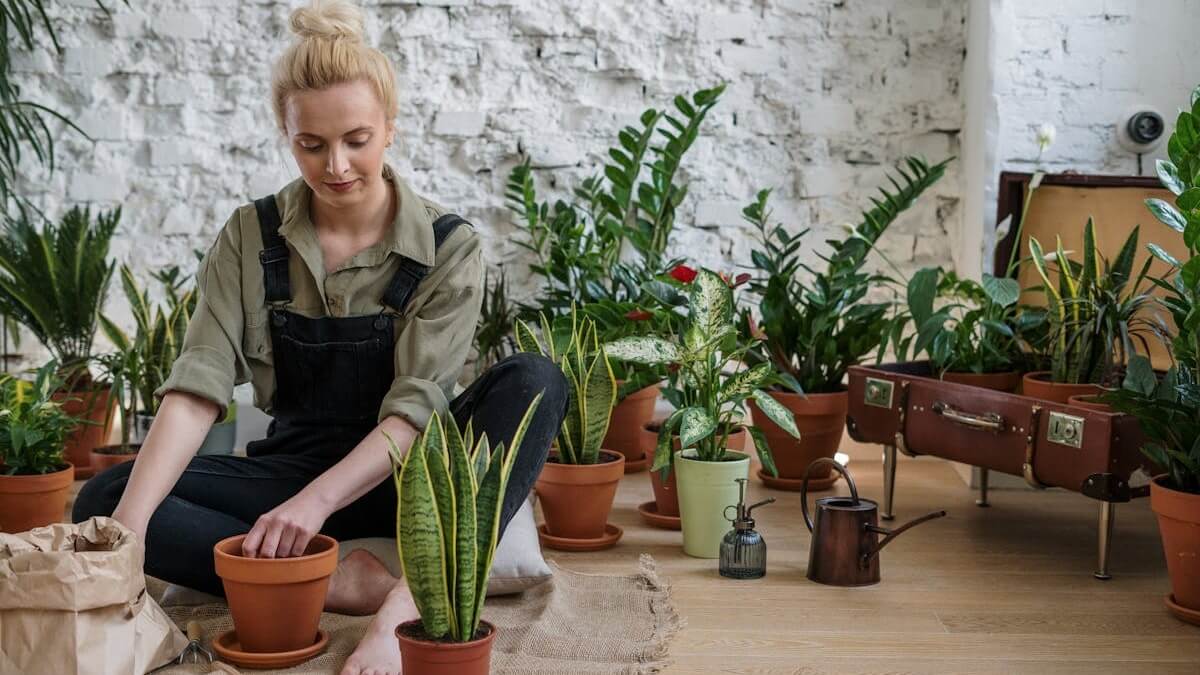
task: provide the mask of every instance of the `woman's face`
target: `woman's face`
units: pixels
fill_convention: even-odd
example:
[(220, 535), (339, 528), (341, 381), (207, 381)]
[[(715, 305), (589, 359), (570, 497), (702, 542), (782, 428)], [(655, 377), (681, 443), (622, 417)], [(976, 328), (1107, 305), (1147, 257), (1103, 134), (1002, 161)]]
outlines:
[(291, 149), (303, 178), (317, 198), (331, 206), (341, 208), (357, 206), (382, 187), (382, 169), (385, 148), (391, 143), (393, 132), (392, 123), (385, 119), (384, 109), (367, 82), (356, 81), (333, 86), (326, 89), (295, 92), (288, 97), (285, 108), (285, 126)]

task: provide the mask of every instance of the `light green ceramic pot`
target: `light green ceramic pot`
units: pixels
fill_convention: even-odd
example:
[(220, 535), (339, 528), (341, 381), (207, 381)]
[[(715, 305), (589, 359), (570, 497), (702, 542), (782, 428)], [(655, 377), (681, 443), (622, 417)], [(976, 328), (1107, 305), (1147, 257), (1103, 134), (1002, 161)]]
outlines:
[(700, 461), (693, 449), (680, 453), (676, 453), (674, 470), (678, 472), (677, 481), (684, 550), (687, 555), (702, 558), (718, 558), (722, 538), (732, 526), (723, 515), (726, 506), (738, 504), (739, 494), (738, 478), (747, 478), (750, 463), (749, 456), (744, 453), (726, 450), (725, 461)]

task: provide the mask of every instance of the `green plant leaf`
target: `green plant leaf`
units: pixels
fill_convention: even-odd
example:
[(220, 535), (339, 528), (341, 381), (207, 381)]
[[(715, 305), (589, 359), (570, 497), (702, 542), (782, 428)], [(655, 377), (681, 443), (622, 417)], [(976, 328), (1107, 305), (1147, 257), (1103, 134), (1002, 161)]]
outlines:
[(797, 427), (793, 413), (764, 391), (758, 390), (753, 393), (752, 397), (760, 409), (770, 420), (795, 438), (800, 438), (800, 433)]
[(1177, 196), (1183, 193), (1186, 188), (1184, 184), (1180, 179), (1176, 166), (1168, 160), (1158, 159), (1156, 163), (1157, 174), (1162, 185)]
[(701, 268), (692, 282), (689, 291), (689, 314), (693, 326), (699, 327), (702, 332), (708, 335), (719, 333), (732, 323), (733, 300), (730, 287), (716, 274), (707, 269)]
[(1173, 266), (1178, 267), (1181, 263), (1168, 252), (1156, 244), (1152, 243), (1146, 245), (1153, 256), (1166, 263)]
[(1020, 294), (1019, 282), (1015, 279), (1007, 277), (998, 277), (984, 273), (982, 277), (981, 285), (990, 300), (1000, 307), (1007, 307), (1013, 305), (1018, 301)]
[(680, 446), (684, 449), (691, 448), (702, 439), (711, 435), (716, 430), (717, 422), (703, 407), (689, 407), (680, 411)]
[(773, 460), (773, 456), (764, 433), (760, 428), (752, 426), (747, 428), (747, 431), (753, 440), (754, 445), (759, 458), (764, 470), (774, 477), (778, 478), (778, 470)]
[(422, 620), (422, 626), (427, 636), (433, 638), (443, 637), (451, 631), (451, 609), (446, 573), (446, 553), (444, 547), (444, 535), (436, 501), (436, 495), (427, 466), (427, 457), (422, 437), (418, 438), (406, 455), (397, 479), (399, 487), (399, 513), (397, 519), (397, 536), (403, 575)]
[(922, 325), (929, 319), (933, 312), (934, 299), (937, 293), (938, 280), (941, 273), (940, 268), (922, 268), (913, 274), (907, 286), (907, 298), (910, 312), (916, 325)]
[(1187, 222), (1181, 213), (1172, 205), (1161, 199), (1155, 198), (1151, 198), (1144, 201), (1154, 216), (1161, 222), (1180, 233), (1184, 232), (1186, 228)]
[(1176, 203), (1179, 209), (1186, 211), (1190, 211), (1200, 207), (1200, 187), (1193, 187), (1188, 189), (1178, 196)]
[(1158, 381), (1149, 358), (1140, 354), (1132, 354), (1128, 360), (1127, 369), (1123, 384), (1124, 389), (1134, 391), (1146, 396), (1154, 396)]
[(720, 399), (728, 401), (736, 401), (748, 396), (770, 378), (774, 371), (773, 366), (769, 363), (762, 363), (739, 372), (728, 378), (722, 383), (720, 391)]
[(649, 365), (663, 365), (680, 361), (683, 355), (675, 344), (661, 338), (633, 336), (619, 339), (605, 344), (604, 349), (607, 355), (613, 359)]

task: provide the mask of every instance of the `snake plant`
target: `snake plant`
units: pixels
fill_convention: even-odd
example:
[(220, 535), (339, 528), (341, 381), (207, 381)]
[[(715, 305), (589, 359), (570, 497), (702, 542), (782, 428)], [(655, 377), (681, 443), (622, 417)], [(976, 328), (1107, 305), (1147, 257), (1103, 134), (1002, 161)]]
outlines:
[(557, 439), (560, 462), (570, 464), (597, 464), (600, 460), (600, 450), (608, 429), (613, 408), (616, 402), (617, 385), (609, 359), (600, 344), (595, 324), (590, 318), (580, 317), (573, 308), (571, 314), (558, 317), (551, 323), (544, 313), (540, 314), (544, 346), (525, 321), (517, 320), (515, 335), (520, 351), (542, 354), (559, 365), (570, 386), (570, 398), (568, 410)]
[(401, 452), (389, 436), (394, 483), (398, 492), (397, 541), (404, 577), (422, 621), (426, 639), (470, 642), (477, 632), (495, 550), (500, 534), (500, 518), (509, 476), (528, 427), (542, 398), (539, 392), (523, 415), (507, 451), (502, 442), (491, 450), (485, 433), (475, 442), (471, 422), (461, 431), (451, 416), (443, 420), (436, 412), (406, 454)]

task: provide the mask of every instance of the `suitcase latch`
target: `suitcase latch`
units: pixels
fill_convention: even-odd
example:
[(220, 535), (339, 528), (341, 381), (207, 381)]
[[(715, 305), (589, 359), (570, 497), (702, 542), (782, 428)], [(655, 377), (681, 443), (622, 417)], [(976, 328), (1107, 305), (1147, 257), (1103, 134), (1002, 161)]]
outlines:
[(867, 405), (889, 409), (892, 407), (893, 384), (891, 381), (869, 377), (865, 379), (864, 398), (864, 403)]
[(1048, 441), (1081, 449), (1084, 424), (1084, 418), (1057, 412), (1050, 412), (1047, 435)]

